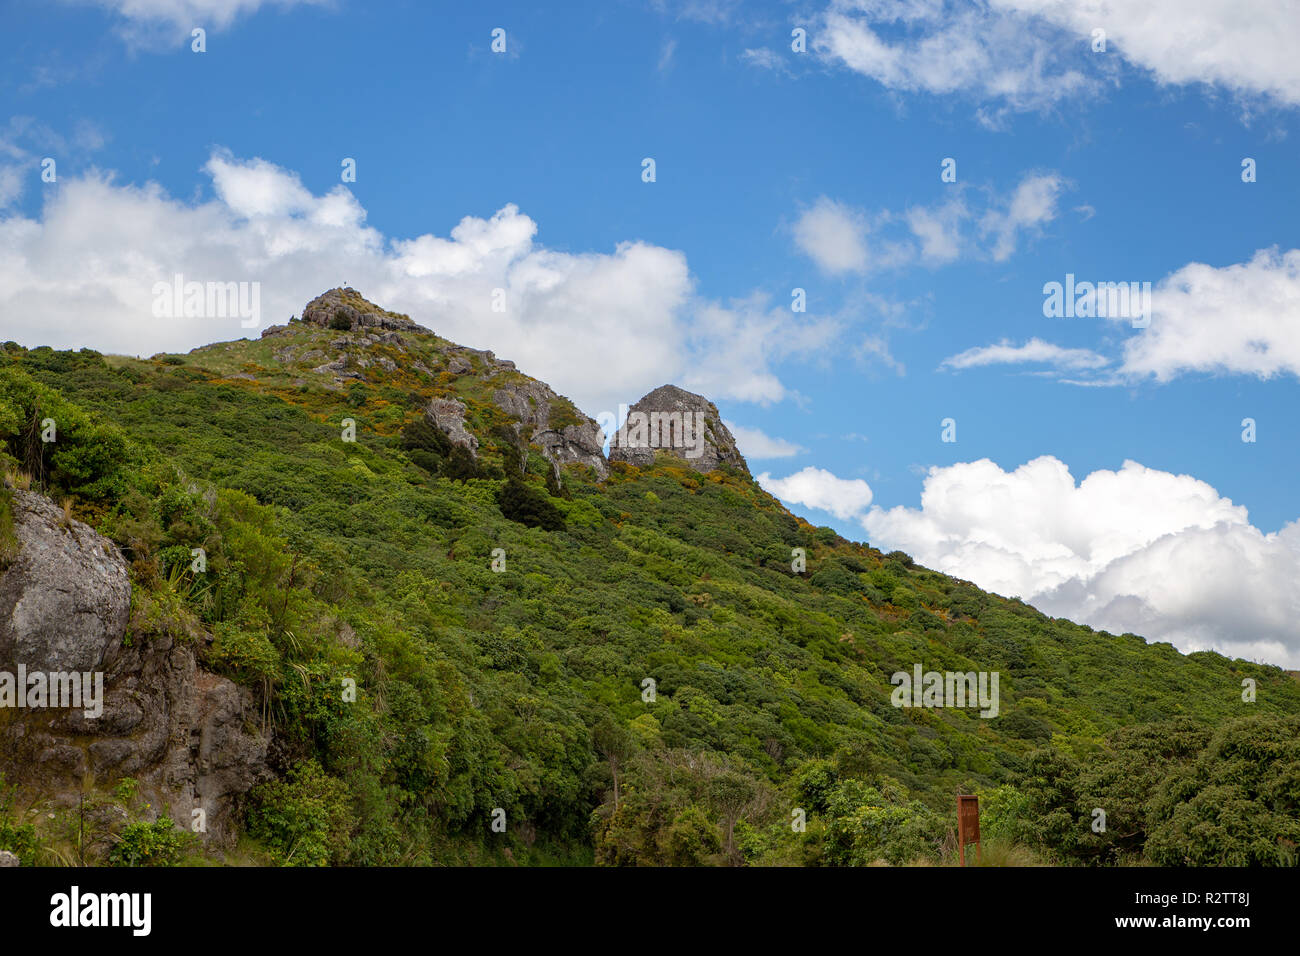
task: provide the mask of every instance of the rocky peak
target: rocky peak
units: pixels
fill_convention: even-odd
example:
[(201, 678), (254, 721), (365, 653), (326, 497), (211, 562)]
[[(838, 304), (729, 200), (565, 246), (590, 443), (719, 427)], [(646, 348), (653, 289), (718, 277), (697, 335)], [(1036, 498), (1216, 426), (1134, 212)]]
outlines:
[(394, 331), (429, 332), (405, 315), (388, 311), (368, 301), (352, 287), (330, 289), (310, 301), (303, 309), (301, 319), (305, 322), (340, 331), (358, 331), (368, 329), (382, 329)]
[(722, 422), (717, 407), (706, 398), (673, 385), (663, 385), (647, 394), (629, 409), (628, 419), (611, 440), (609, 459), (643, 467), (653, 465), (657, 451), (674, 456), (696, 471), (707, 473), (727, 464), (748, 475), (749, 471), (732, 435)]

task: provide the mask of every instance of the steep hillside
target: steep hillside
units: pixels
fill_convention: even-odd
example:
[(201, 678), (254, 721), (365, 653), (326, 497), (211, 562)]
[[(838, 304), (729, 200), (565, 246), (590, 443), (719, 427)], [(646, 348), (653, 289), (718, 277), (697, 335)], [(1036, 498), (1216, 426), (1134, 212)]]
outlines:
[[(188, 829), (193, 807), (140, 801), (136, 778), (105, 766), (84, 785), (117, 815), (103, 826), (165, 847), (148, 859), (171, 862), (187, 854), (296, 863), (899, 863), (950, 858), (956, 792), (982, 793), (985, 837), (1056, 862), (1295, 863), (1300, 834), (1300, 685), (1282, 670), (1080, 627), (806, 523), (758, 487), (709, 401), (668, 385), (651, 393), (633, 411), (700, 416), (701, 433), (679, 418), (658, 448), (628, 447), (624, 428), (606, 461), (599, 428), (567, 399), (490, 353), (463, 348), (342, 288), (312, 300), (299, 319), (246, 340), (145, 360), (6, 345), (0, 356), (0, 424), (7, 489), (0, 510), (0, 553), (11, 567), (16, 489), (40, 490), (120, 547), (132, 588), (126, 647), (186, 648), (200, 673), (237, 686), (259, 767), (213, 798), (230, 826), (190, 841), (172, 833), (165, 813)], [(29, 810), (72, 799), (19, 772), (6, 747), (0, 765), (18, 789), (0, 804), (0, 848), (56, 860), (67, 837)], [(969, 707), (895, 707), (891, 675), (927, 671), (998, 674), (996, 717)], [(18, 710), (0, 726), (15, 741), (32, 718)], [(58, 424), (55, 442), (40, 440), (47, 418)]]

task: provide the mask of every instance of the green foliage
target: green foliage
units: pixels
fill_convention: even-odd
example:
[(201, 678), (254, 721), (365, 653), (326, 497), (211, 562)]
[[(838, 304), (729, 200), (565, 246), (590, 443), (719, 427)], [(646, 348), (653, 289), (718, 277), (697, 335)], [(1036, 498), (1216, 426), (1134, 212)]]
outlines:
[(171, 819), (163, 817), (153, 822), (138, 821), (127, 824), (122, 830), (115, 845), (109, 854), (109, 864), (113, 866), (138, 867), (162, 867), (175, 866), (181, 861), (183, 854), (197, 843), (195, 836), (177, 828)]
[[(1216, 731), (1186, 718), (1125, 728), (1112, 734), (1100, 751), (1080, 762), (1055, 749), (1035, 754), (1014, 806), (1014, 822), (998, 811), (1004, 829), (1034, 842), (1062, 858), (1094, 863), (1113, 863), (1140, 857), (1156, 865), (1297, 865), (1300, 828), (1300, 718), (1257, 714), (1229, 721)], [(1092, 827), (1098, 809), (1105, 812), (1105, 831)]]
[(531, 527), (538, 527), (548, 531), (558, 531), (564, 528), (564, 515), (543, 493), (536, 490), (512, 474), (498, 492), (496, 500), (503, 515), (510, 520)]
[[(433, 337), (404, 334), (409, 353), (395, 374), (339, 392), (288, 368), (253, 382), (234, 373), (276, 366), (268, 341), (197, 351), (177, 365), (35, 349), (0, 353), (0, 443), (42, 488), (69, 496), (125, 550), (134, 584), (130, 640), (191, 639), (205, 666), (233, 678), (254, 697), (283, 772), (253, 795), (247, 829), (279, 863), (357, 865), (507, 862), (594, 862), (612, 865), (856, 865), (946, 861), (954, 792), (981, 793), (988, 837), (1060, 862), (1288, 863), (1297, 843), (1294, 752), (1300, 685), (1279, 670), (1210, 654), (1187, 655), (1061, 621), (795, 519), (747, 478), (673, 467), (616, 468), (605, 482), (574, 466), (557, 475), (491, 403), (491, 382), (411, 370), (446, 368)], [(899, 710), (890, 705), (890, 674), (922, 664), (925, 669), (1000, 673), (1001, 713), (988, 721), (965, 709)], [(413, 410), (454, 390), (480, 443), (477, 460)], [(57, 445), (32, 446), (32, 421), (58, 419)], [(1253, 718), (1241, 718), (1241, 679), (1260, 685)], [(508, 834), (488, 837), (493, 809), (507, 810)], [(359, 441), (341, 444), (336, 423), (355, 417)], [(791, 572), (791, 548), (806, 548), (809, 574)], [(302, 345), (334, 333), (299, 323)], [(1094, 807), (1108, 808), (1107, 832), (1090, 829)], [(791, 807), (807, 812), (806, 831), (791, 830)], [(493, 549), (507, 552), (508, 571), (490, 570)], [(205, 550), (206, 570), (191, 568), (194, 548)], [(356, 700), (343, 701), (344, 681), (355, 682)]]
[(15, 789), (7, 785), (3, 774), (0, 774), (0, 850), (6, 850), (17, 855), (21, 866), (35, 866), (39, 845), (36, 827), (31, 822), (23, 822), (21, 816), (15, 809)]
[(0, 366), (0, 443), (42, 489), (55, 493), (69, 493), (93, 501), (99, 501), (124, 494), (128, 486), (127, 473), (135, 453), (119, 429), (96, 421), (53, 389), (39, 383), (21, 369), (11, 366)]
[(7, 488), (0, 485), (0, 571), (8, 567), (17, 556), (19, 548), (19, 543), (15, 533), (13, 507), (13, 493)]
[(708, 817), (702, 808), (691, 804), (679, 813), (668, 828), (666, 861), (673, 866), (697, 866), (704, 865), (721, 851), (722, 847), (716, 826)]
[(346, 858), (347, 840), (353, 822), (347, 789), (340, 781), (328, 776), (313, 759), (295, 765), (284, 780), (263, 785), (254, 792), (252, 808), (249, 813), (249, 828), (251, 836), (263, 841), (282, 865), (299, 866), (323, 866)]

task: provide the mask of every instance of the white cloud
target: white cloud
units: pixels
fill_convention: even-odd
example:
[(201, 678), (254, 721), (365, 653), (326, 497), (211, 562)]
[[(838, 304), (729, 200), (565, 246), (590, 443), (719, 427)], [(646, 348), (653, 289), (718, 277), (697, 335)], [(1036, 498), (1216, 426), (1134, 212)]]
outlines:
[[(996, 344), (969, 349), (944, 360), (940, 367), (965, 368), (997, 364), (1044, 363), (1062, 371), (1085, 373), (1081, 378), (1061, 378), (1064, 384), (1094, 386), (1132, 385), (1144, 379), (1166, 382), (1187, 373), (1244, 374), (1266, 379), (1284, 375), (1300, 377), (1300, 248), (1283, 252), (1272, 248), (1258, 251), (1249, 261), (1220, 267), (1199, 263), (1186, 264), (1157, 283), (1151, 291), (1151, 315), (1148, 327), (1135, 330), (1124, 341), (1121, 353), (1113, 358), (1085, 349), (1067, 349), (1035, 338), (1018, 347), (1005, 340)], [(1132, 318), (1113, 317), (1123, 328), (1131, 328)]]
[(657, 70), (662, 73), (668, 71), (672, 66), (677, 44), (676, 38), (669, 38), (664, 43), (661, 48), (660, 56), (657, 62)]
[(770, 436), (759, 429), (740, 426), (724, 420), (724, 424), (733, 435), (742, 454), (748, 460), (776, 459), (790, 457), (806, 452), (805, 448), (784, 439)]
[(1281, 253), (1277, 248), (1258, 251), (1250, 261), (1219, 268), (1199, 263), (1188, 264), (1161, 281), (1152, 292), (1152, 314), (1149, 327), (1134, 333), (1124, 344), (1123, 371), (1134, 376), (1152, 376), (1164, 382), (1181, 373), (1195, 371), (1241, 373), (1267, 378), (1282, 374), (1300, 375), (1300, 248)]
[(867, 482), (860, 479), (842, 479), (823, 469), (810, 466), (785, 478), (775, 478), (766, 472), (756, 476), (756, 481), (767, 491), (784, 502), (825, 511), (842, 520), (846, 520), (862, 516), (872, 501), (873, 494)]
[[(995, 115), (980, 114), (994, 126), (999, 112), (1043, 110), (1065, 101), (1095, 94), (1117, 75), (1113, 65), (1122, 60), (1167, 85), (1210, 84), (1246, 96), (1262, 96), (1290, 106), (1300, 104), (1300, 62), (1293, 53), (1300, 44), (1300, 19), (1291, 3), (1274, 0), (911, 0), (832, 0), (818, 23), (813, 47), (822, 57), (872, 79), (892, 90), (938, 94), (964, 93), (995, 106)], [(1106, 30), (1107, 53), (1092, 53), (1092, 30)]]
[[(802, 315), (797, 318), (786, 305), (770, 305), (766, 294), (758, 293), (723, 305), (715, 302), (695, 303), (682, 325), (680, 341), (676, 345), (684, 354), (678, 380), (687, 388), (705, 395), (726, 397), (765, 405), (795, 396), (777, 377), (773, 367), (780, 361), (822, 356), (840, 331), (839, 321)], [(641, 294), (651, 296), (655, 290), (645, 289)]]
[[(123, 186), (102, 175), (60, 179), (60, 188), (36, 219), (0, 214), (0, 335), (24, 343), (134, 354), (177, 351), (252, 334), (235, 319), (154, 318), (152, 288), (180, 273), (190, 282), (259, 282), (263, 325), (284, 322), (318, 292), (347, 282), (381, 305), (401, 311), (456, 342), (497, 351), (594, 413), (634, 399), (667, 380), (702, 390), (715, 400), (778, 401), (790, 395), (774, 370), (775, 363), (822, 349), (837, 331), (834, 323), (769, 305), (760, 295), (725, 304), (698, 299), (684, 253), (641, 242), (625, 241), (608, 253), (561, 253), (536, 243), (537, 223), (510, 204), (486, 219), (467, 215), (446, 237), (389, 238), (366, 224), (366, 211), (343, 185), (316, 196), (293, 173), (259, 159), (241, 160), (219, 150), (204, 167), (214, 186), (211, 199), (188, 201), (172, 198), (159, 185)], [(505, 289), (506, 313), (492, 312), (493, 289)], [(616, 378), (591, 371), (618, 368)]]
[(894, 357), (885, 338), (879, 335), (869, 336), (863, 338), (852, 351), (853, 356), (860, 362), (868, 365), (874, 362), (879, 362), (901, 377), (905, 374), (905, 365)]
[(865, 239), (868, 226), (862, 215), (843, 204), (821, 196), (813, 206), (804, 212), (794, 226), (794, 236), (797, 247), (816, 263), (823, 271), (832, 274), (864, 271), (868, 264), (867, 249)]
[(1068, 56), (1060, 27), (992, 10), (984, 2), (944, 4), (943, 0), (835, 0), (823, 15), (812, 46), (821, 56), (866, 76), (893, 90), (942, 94), (966, 91), (1016, 110), (1036, 110), (1096, 88), (1099, 83), (1085, 74), (1083, 55)]
[(25, 170), (18, 165), (0, 164), (0, 210), (16, 201), (23, 194)]
[(1019, 184), (1007, 203), (1005, 209), (991, 209), (985, 216), (981, 224), (981, 234), (994, 236), (995, 242), (991, 252), (995, 261), (1006, 261), (1015, 250), (1019, 233), (1034, 232), (1056, 217), (1056, 203), (1064, 184), (1059, 174), (1050, 173), (1026, 176)]
[(327, 0), (63, 0), (63, 2), (84, 5), (91, 3), (114, 13), (119, 19), (118, 31), (131, 45), (148, 46), (161, 46), (190, 36), (191, 29), (202, 28), (210, 33), (226, 30), (238, 19), (252, 16), (264, 7), (287, 9), (295, 6), (321, 4)]
[(762, 47), (758, 48), (748, 48), (742, 51), (740, 59), (752, 66), (762, 69), (766, 69), (789, 75), (793, 74), (786, 59), (783, 55), (768, 48)]
[(1004, 261), (1014, 253), (1021, 236), (1036, 234), (1057, 215), (1057, 200), (1068, 184), (1058, 173), (1025, 173), (1009, 196), (999, 196), (990, 189), (975, 190), (985, 199), (981, 213), (971, 207), (964, 186), (949, 187), (953, 195), (931, 206), (913, 206), (901, 213), (884, 210), (871, 214), (823, 196), (801, 214), (792, 229), (796, 246), (827, 274), (861, 273), (917, 263), (934, 266), (944, 265), (966, 255)]
[(929, 469), (918, 508), (872, 509), (861, 521), (876, 546), (907, 551), (919, 562), (1002, 594), (1020, 597), (1047, 612), (1117, 633), (1131, 631), (1153, 640), (1168, 640), (1184, 651), (1208, 649), (1292, 667), (1300, 666), (1300, 639), (1293, 625), (1300, 613), (1300, 522), (1268, 535), (1251, 525), (1245, 508), (1231, 502), (1202, 480), (1150, 469), (1129, 460), (1117, 471), (1096, 471), (1076, 485), (1065, 463), (1045, 455), (1007, 473), (989, 459)]
[(1151, 72), (1161, 84), (1211, 84), (1242, 93), (1266, 95), (1291, 105), (1300, 104), (1300, 63), (1295, 54), (1300, 44), (1300, 13), (1293, 4), (1274, 0), (1107, 0), (994, 0), (993, 6), (1041, 18), (1064, 27), (1079, 37), (1090, 37), (1093, 29), (1104, 28), (1109, 46), (1133, 65)]
[(930, 263), (943, 264), (958, 259), (962, 251), (961, 225), (970, 215), (964, 201), (959, 197), (931, 208), (917, 207), (908, 210), (906, 217), (909, 228), (920, 244), (920, 257)]
[(999, 364), (1021, 364), (1032, 363), (1045, 364), (1064, 369), (1096, 369), (1109, 364), (1108, 359), (1091, 350), (1064, 348), (1034, 337), (1019, 347), (1005, 339), (994, 345), (972, 348), (943, 360), (940, 366), (961, 369)]
[(104, 147), (107, 136), (99, 126), (85, 119), (74, 122), (70, 135), (63, 135), (31, 116), (13, 116), (0, 131), (0, 211), (22, 198), (27, 183), (42, 184), (42, 161), (46, 158), (56, 159), (55, 172), (59, 164), (87, 160), (88, 155)]

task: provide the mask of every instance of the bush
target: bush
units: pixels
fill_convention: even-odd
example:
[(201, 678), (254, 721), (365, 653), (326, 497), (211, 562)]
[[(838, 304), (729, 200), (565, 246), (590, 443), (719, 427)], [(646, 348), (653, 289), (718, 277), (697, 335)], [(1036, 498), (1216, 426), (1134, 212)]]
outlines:
[(109, 855), (109, 865), (134, 867), (145, 866), (174, 866), (178, 864), (184, 852), (195, 843), (195, 836), (177, 828), (170, 818), (162, 818), (152, 823), (136, 822), (126, 825)]
[(503, 515), (508, 519), (530, 527), (539, 527), (549, 531), (563, 530), (565, 524), (563, 515), (550, 499), (512, 475), (503, 485), (497, 494), (497, 502)]
[(16, 823), (14, 809), (14, 789), (7, 786), (3, 774), (0, 774), (0, 850), (7, 850), (17, 855), (22, 866), (35, 866), (38, 843), (35, 828), (31, 823)]
[(287, 779), (263, 785), (254, 790), (252, 808), (249, 814), (249, 832), (255, 838), (263, 841), (283, 866), (325, 866), (344, 859), (353, 820), (347, 789), (341, 781), (328, 775), (314, 759), (300, 763), (291, 770)]
[(692, 805), (683, 810), (675, 819), (669, 829), (667, 838), (669, 863), (674, 866), (698, 866), (707, 865), (709, 858), (721, 852), (721, 841), (716, 827), (699, 807)]
[(330, 329), (338, 331), (350, 331), (352, 327), (351, 321), (343, 312), (336, 312), (329, 321), (328, 326)]
[(17, 557), (19, 545), (14, 528), (14, 520), (12, 503), (13, 497), (12, 492), (0, 485), (0, 573)]

